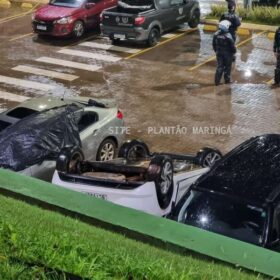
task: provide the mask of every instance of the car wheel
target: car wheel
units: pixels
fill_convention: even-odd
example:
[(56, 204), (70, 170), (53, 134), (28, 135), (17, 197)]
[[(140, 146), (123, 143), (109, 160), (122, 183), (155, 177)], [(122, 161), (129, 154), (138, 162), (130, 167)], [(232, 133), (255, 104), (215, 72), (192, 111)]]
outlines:
[(189, 22), (188, 23), (191, 28), (196, 28), (200, 22), (200, 10), (198, 9), (196, 9), (193, 13), (191, 18)]
[(77, 171), (76, 169), (78, 162), (83, 160), (84, 159), (84, 155), (81, 149), (77, 147), (66, 147), (62, 149), (58, 157), (56, 164), (56, 170), (62, 172), (70, 173), (74, 173)]
[(85, 27), (83, 22), (79, 20), (75, 22), (73, 28), (73, 33), (74, 37), (78, 39), (79, 38), (83, 36), (85, 31)]
[(96, 157), (97, 161), (106, 161), (111, 160), (115, 158), (117, 154), (117, 146), (115, 141), (109, 138), (107, 139), (105, 139), (100, 145), (97, 152), (97, 156)]
[(172, 199), (174, 186), (173, 185), (173, 166), (171, 158), (167, 156), (161, 155), (155, 155), (151, 160), (150, 164), (148, 168), (148, 180), (150, 181), (154, 181), (159, 205), (162, 209), (166, 209), (169, 205)]
[(218, 161), (222, 158), (222, 154), (219, 150), (210, 148), (203, 148), (198, 152), (196, 158), (197, 156), (198, 164), (201, 165), (203, 167), (211, 167)]
[(118, 157), (124, 158), (131, 161), (136, 161), (140, 159), (146, 158), (150, 156), (150, 152), (148, 146), (143, 142), (139, 140), (131, 140), (124, 143), (123, 144), (120, 149), (118, 155)]
[(159, 41), (160, 37), (160, 33), (158, 29), (159, 28), (152, 28), (149, 34), (149, 36), (147, 42), (148, 46), (151, 47), (155, 46)]
[(118, 39), (113, 39), (115, 38), (111, 39), (111, 41), (112, 45), (116, 45), (120, 43), (120, 39), (116, 38)]

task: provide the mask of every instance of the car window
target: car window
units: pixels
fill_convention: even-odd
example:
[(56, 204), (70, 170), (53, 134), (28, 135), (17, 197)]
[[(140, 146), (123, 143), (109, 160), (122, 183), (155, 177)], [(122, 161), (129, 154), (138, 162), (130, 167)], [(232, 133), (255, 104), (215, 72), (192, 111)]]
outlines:
[(260, 207), (246, 203), (242, 203), (227, 196), (221, 195), (214, 193), (191, 190), (186, 197), (179, 212), (177, 220), (182, 223), (200, 228), (240, 240), (258, 245), (261, 245), (263, 241), (264, 227), (267, 216), (266, 211)]
[(159, 0), (158, 5), (160, 8), (165, 9), (170, 7), (170, 0)]
[(16, 108), (7, 113), (7, 116), (13, 117), (18, 119), (22, 119), (37, 112), (38, 112), (38, 111), (28, 108), (23, 107), (20, 107)]
[(6, 128), (11, 125), (11, 123), (1, 120), (0, 121), (0, 131), (4, 130)]
[(184, 0), (171, 0), (170, 4), (171, 6), (175, 6), (182, 5), (184, 2)]
[(84, 1), (85, 0), (50, 0), (50, 5), (66, 7), (72, 7), (70, 8), (80, 7)]
[(93, 112), (86, 112), (85, 114), (84, 112), (78, 121), (78, 130), (81, 131), (87, 128), (91, 125), (98, 121), (98, 117), (97, 113)]

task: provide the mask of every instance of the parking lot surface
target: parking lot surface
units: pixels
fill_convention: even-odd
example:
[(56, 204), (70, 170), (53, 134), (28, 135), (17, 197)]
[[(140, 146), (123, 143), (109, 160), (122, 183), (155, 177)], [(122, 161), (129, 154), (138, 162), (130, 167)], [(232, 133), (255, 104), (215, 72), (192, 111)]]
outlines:
[[(80, 42), (69, 39), (42, 38), (32, 33), (31, 18), (32, 8), (11, 8), (2, 6), (0, 10), (1, 49), (0, 60), (0, 109), (5, 110), (28, 98), (45, 95), (62, 97), (80, 95), (95, 98), (115, 98), (124, 114), (127, 129), (127, 137), (144, 139), (154, 150), (181, 152), (186, 151), (194, 151), (203, 146), (209, 145), (217, 147), (226, 152), (249, 137), (266, 133), (280, 133), (279, 122), (280, 90), (271, 85), (275, 61), (272, 51), (272, 42), (264, 31), (257, 31), (247, 36), (240, 36), (237, 43), (238, 51), (232, 74), (233, 84), (214, 87), (214, 75), (216, 64), (214, 53), (212, 49), (212, 32), (204, 32), (202, 24), (196, 29), (189, 29), (187, 25), (163, 35), (160, 43), (151, 49), (145, 46), (122, 42), (117, 46), (112, 46), (109, 40), (103, 38), (96, 32), (89, 33)], [(207, 11), (208, 6), (203, 6), (203, 12)]]

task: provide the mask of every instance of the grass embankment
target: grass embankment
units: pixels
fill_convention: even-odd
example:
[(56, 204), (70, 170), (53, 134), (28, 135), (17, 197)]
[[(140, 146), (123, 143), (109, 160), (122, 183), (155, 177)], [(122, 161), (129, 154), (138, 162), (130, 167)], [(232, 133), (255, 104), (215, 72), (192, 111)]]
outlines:
[[(276, 26), (280, 25), (280, 9), (278, 9), (274, 7), (255, 7), (252, 9), (246, 9), (242, 7), (238, 7), (237, 12), (242, 19), (243, 22), (246, 22), (259, 24), (276, 25)], [(211, 5), (211, 13), (206, 17), (209, 18), (220, 19), (221, 15), (227, 11), (227, 5)]]
[[(172, 279), (176, 280), (183, 279), (239, 279), (257, 279), (257, 274), (248, 273), (224, 264), (211, 262), (207, 260), (198, 259), (189, 255), (184, 256), (129, 239), (124, 236), (85, 224), (77, 220), (30, 205), (4, 196), (0, 196), (0, 279), (64, 279), (68, 277), (62, 272), (67, 272), (78, 276), (97, 280), (102, 279)], [(259, 274), (258, 279), (263, 279)]]

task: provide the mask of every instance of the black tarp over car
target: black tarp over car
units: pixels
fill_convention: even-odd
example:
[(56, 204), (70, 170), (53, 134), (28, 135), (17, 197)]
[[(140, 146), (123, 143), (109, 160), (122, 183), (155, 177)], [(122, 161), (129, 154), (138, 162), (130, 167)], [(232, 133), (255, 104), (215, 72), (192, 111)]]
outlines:
[(32, 165), (40, 163), (46, 159), (55, 160), (63, 147), (68, 146), (76, 146), (81, 147), (81, 143), (76, 118), (76, 111), (80, 109), (79, 105), (72, 104), (70, 105), (51, 109), (38, 113), (36, 113), (18, 122), (0, 133), (0, 167), (10, 169), (16, 171), (20, 171)]

